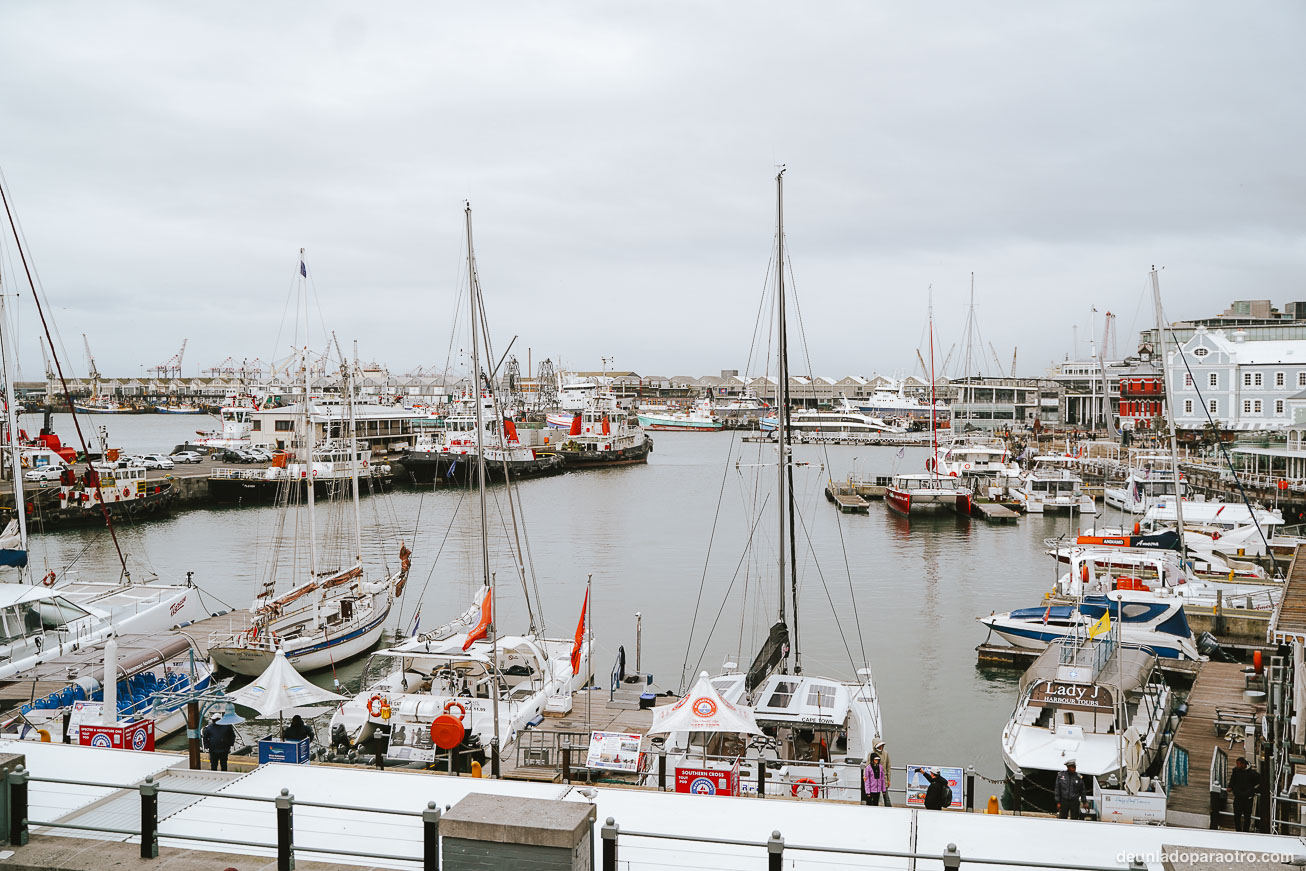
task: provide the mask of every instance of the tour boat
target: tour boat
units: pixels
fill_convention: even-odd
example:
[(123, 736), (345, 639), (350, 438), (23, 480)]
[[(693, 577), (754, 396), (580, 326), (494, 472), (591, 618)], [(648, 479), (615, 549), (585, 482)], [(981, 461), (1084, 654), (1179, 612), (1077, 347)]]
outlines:
[(864, 414), (889, 420), (906, 420), (918, 423), (929, 423), (932, 419), (936, 427), (945, 429), (949, 427), (950, 411), (943, 401), (926, 402), (918, 398), (906, 396), (904, 387), (900, 382), (897, 389), (877, 390), (869, 397), (858, 400), (858, 408)]
[(703, 432), (722, 430), (723, 423), (714, 416), (710, 399), (700, 399), (687, 411), (670, 411), (654, 412), (650, 410), (642, 411), (638, 414), (639, 425), (645, 429), (665, 431), (686, 431)]
[(956, 510), (959, 514), (970, 515), (973, 492), (960, 477), (943, 475), (936, 473), (904, 473), (893, 475), (885, 489), (885, 501), (889, 507), (903, 514), (916, 514), (948, 508)]
[(1072, 469), (1074, 458), (1055, 455), (1035, 457), (1033, 468), (1022, 475), (1018, 483), (1010, 489), (1011, 495), (1026, 513), (1043, 513), (1049, 511), (1077, 511), (1082, 514), (1097, 514), (1097, 509), (1093, 499), (1084, 489), (1083, 480)]
[[(855, 438), (859, 436), (906, 432), (906, 428), (860, 412), (844, 399), (840, 408), (830, 411), (808, 410), (791, 411), (789, 415), (789, 427), (792, 433), (832, 435)], [(758, 424), (763, 432), (774, 432), (777, 426), (777, 417), (769, 416), (761, 419)]]

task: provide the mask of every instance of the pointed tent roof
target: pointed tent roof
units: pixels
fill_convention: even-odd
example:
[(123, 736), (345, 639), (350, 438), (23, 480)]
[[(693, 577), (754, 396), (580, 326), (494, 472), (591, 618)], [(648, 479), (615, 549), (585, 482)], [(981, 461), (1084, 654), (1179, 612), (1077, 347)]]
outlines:
[(313, 684), (299, 674), (289, 662), (281, 649), (277, 649), (272, 662), (266, 670), (251, 683), (230, 694), (228, 698), (240, 706), (250, 708), (265, 717), (273, 717), (292, 709), (310, 705), (342, 700), (342, 696)]
[(723, 699), (712, 685), (707, 672), (703, 672), (690, 692), (674, 705), (655, 709), (653, 723), (647, 734), (661, 734), (681, 731), (762, 734), (751, 708), (733, 704)]

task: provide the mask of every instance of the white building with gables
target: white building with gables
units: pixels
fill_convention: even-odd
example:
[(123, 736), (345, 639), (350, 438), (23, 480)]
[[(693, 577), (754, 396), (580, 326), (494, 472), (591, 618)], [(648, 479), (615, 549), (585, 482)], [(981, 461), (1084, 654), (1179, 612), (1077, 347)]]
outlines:
[(1201, 429), (1207, 425), (1209, 416), (1219, 428), (1237, 431), (1279, 429), (1293, 422), (1295, 409), (1302, 403), (1289, 401), (1306, 389), (1306, 340), (1246, 341), (1246, 333), (1240, 330), (1229, 332), (1198, 327), (1192, 337), (1178, 350), (1169, 350), (1166, 376), (1170, 381), (1176, 424), (1181, 429)]

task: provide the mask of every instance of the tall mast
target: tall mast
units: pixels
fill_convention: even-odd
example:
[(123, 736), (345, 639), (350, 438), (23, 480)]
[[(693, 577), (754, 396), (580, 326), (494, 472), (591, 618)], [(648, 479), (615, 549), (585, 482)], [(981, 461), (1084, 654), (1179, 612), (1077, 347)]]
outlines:
[(1160, 295), (1158, 273), (1154, 265), (1150, 273), (1159, 344), (1164, 396), (1169, 435), (1173, 480), (1175, 487), (1175, 504), (1179, 551), (1182, 561), (1186, 555), (1182, 496), (1178, 457), (1173, 395), (1166, 350), (1167, 346), (1166, 329)]
[(491, 642), (490, 664), (492, 683), (491, 694), (493, 721), (492, 756), (492, 773), (498, 773), (498, 754), (500, 741), (498, 701), (500, 684), (497, 663), (497, 623), (494, 613), (495, 594), (488, 553), (488, 528), (484, 450), (485, 432), (483, 426), (482, 391), (478, 331), (478, 322), (480, 311), (479, 287), (475, 265), (470, 202), (464, 204), (468, 260), (469, 294), (476, 438), (476, 468), (479, 503), (483, 582), (490, 592), (491, 616), (490, 626)]
[[(778, 459), (777, 467), (778, 481), (777, 513), (778, 517), (778, 545), (779, 622), (784, 623), (786, 619), (786, 574), (785, 525), (787, 446), (788, 366), (787, 362), (784, 283), (783, 178), (784, 168), (777, 173), (777, 291), (776, 295), (778, 343), (778, 388), (777, 427)], [(786, 652), (786, 671), (788, 665)]]
[(22, 550), (28, 551), (28, 540), (20, 449), (18, 439), (18, 423), (14, 385), (16, 374), (11, 338), (8, 326), (3, 287), (0, 287), (0, 358), (3, 362), (3, 373), (5, 382), (6, 424), (8, 431), (8, 448), (12, 473), (15, 513), (18, 522)]
[(936, 383), (934, 363), (935, 359), (934, 348), (932, 312), (932, 288), (931, 288), (927, 304), (930, 352), (930, 392), (931, 402), (930, 425), (932, 448), (932, 470), (937, 488), (938, 472), (938, 463), (936, 417)]
[(357, 447), (357, 426), (355, 404), (355, 374), (357, 370), (357, 340), (354, 340), (354, 360), (346, 366), (346, 380), (349, 421), (351, 478), (354, 522), (354, 541), (356, 553), (355, 565), (362, 566), (362, 558), (359, 465), (359, 459)]
[(300, 248), (300, 294), (303, 305), (304, 327), (304, 340), (301, 355), (304, 378), (303, 427), (303, 440), (307, 473), (306, 480), (306, 499), (309, 533), (307, 538), (310, 579), (317, 578), (316, 550), (315, 499), (315, 483), (313, 461), (315, 436), (310, 408), (311, 372), (309, 361), (309, 312), (306, 276), (305, 248)]

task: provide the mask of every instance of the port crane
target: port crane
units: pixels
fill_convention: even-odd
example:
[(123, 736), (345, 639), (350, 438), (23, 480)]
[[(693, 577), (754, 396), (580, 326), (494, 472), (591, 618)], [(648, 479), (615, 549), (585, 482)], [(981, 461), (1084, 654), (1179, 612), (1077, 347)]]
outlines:
[(181, 378), (182, 362), (188, 339), (184, 338), (180, 350), (165, 362), (149, 369), (148, 371), (154, 374), (160, 379), (172, 377)]
[(83, 332), (83, 338), (86, 355), (88, 363), (88, 378), (91, 380), (93, 388), (92, 393), (92, 398), (98, 398), (100, 395), (100, 389), (101, 375), (98, 369), (91, 350), (87, 336)]

